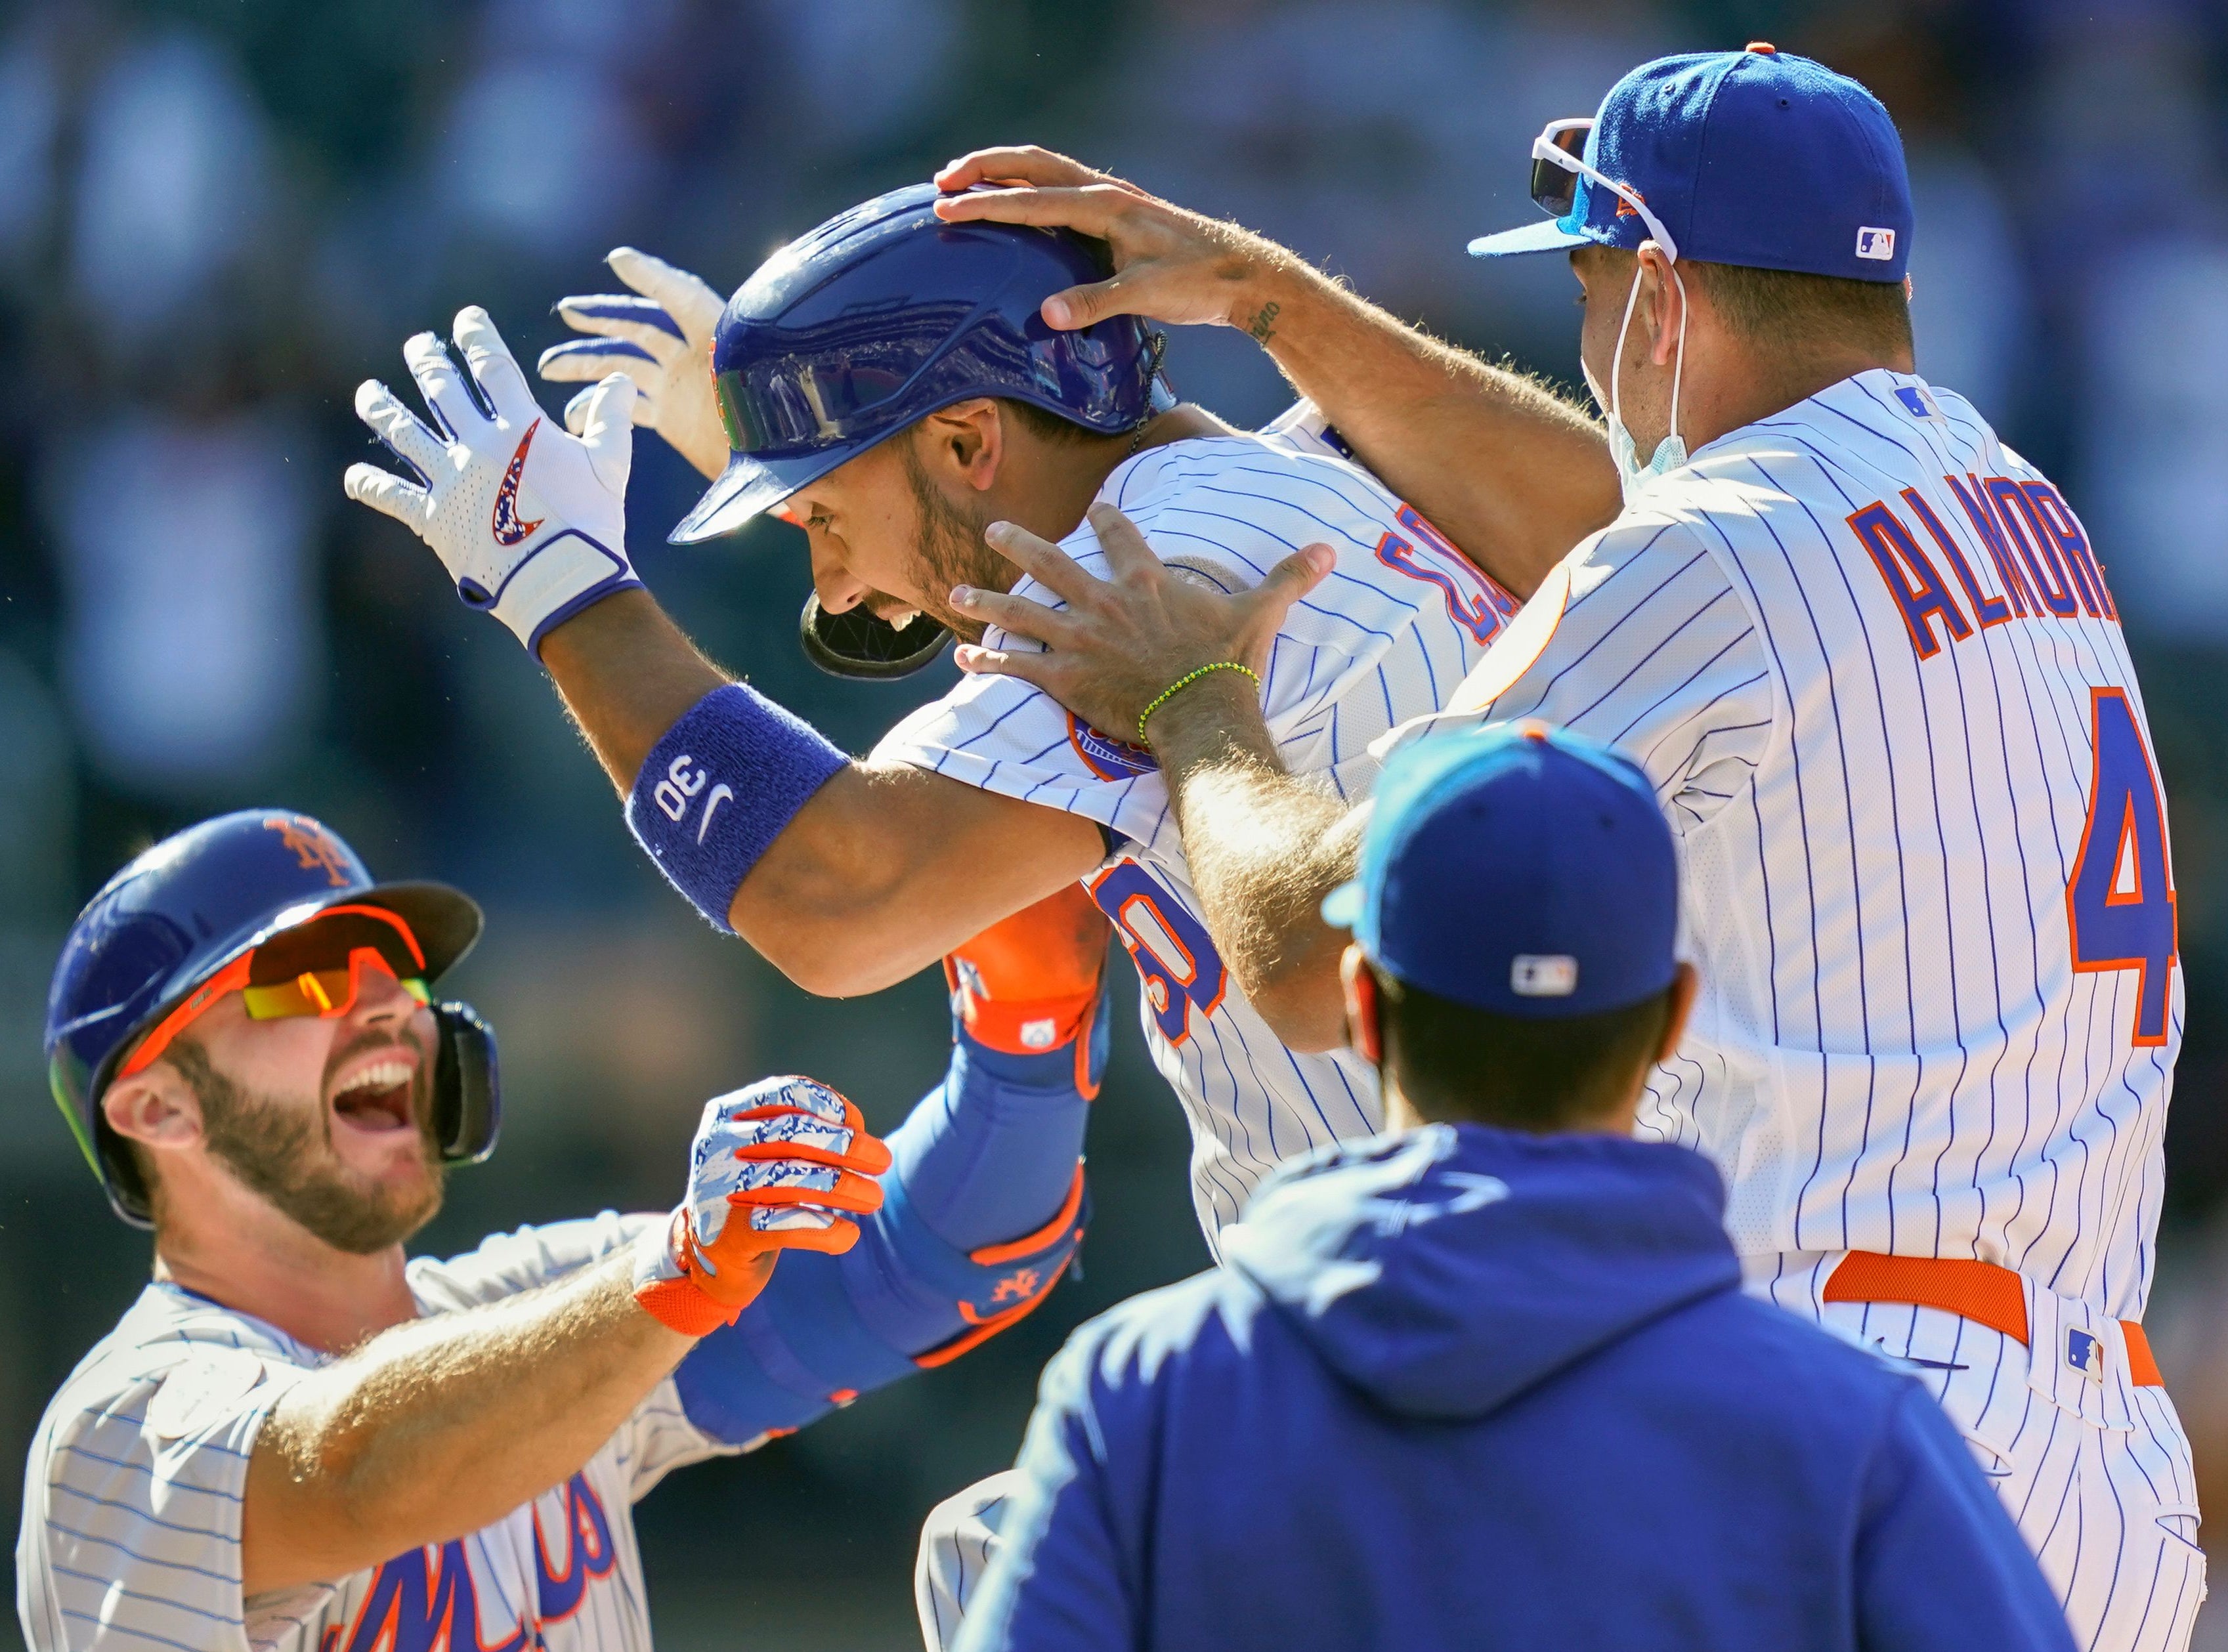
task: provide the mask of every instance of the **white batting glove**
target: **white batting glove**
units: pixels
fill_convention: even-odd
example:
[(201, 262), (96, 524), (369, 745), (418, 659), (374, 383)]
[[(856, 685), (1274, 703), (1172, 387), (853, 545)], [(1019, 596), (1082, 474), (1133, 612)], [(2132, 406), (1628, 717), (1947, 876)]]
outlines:
[(645, 1309), (677, 1332), (697, 1336), (733, 1321), (767, 1283), (771, 1257), (781, 1250), (810, 1250), (835, 1255), (848, 1251), (860, 1236), (855, 1216), (878, 1210), (884, 1196), (878, 1178), (893, 1162), (887, 1147), (868, 1132), (855, 1104), (808, 1077), (771, 1078), (707, 1103), (693, 1143), (688, 1195), (665, 1224), (643, 1232), (635, 1252), (635, 1296)]
[[(599, 381), (613, 372), (624, 373), (638, 387), (633, 421), (657, 432), (707, 479), (716, 477), (728, 463), (729, 443), (719, 413), (710, 365), (713, 337), (725, 301), (704, 280), (649, 254), (623, 246), (606, 258), (611, 270), (640, 297), (609, 294), (567, 297), (556, 307), (560, 317), (587, 337), (564, 342), (544, 351), (537, 364), (541, 376), (552, 382)], [(567, 405), (567, 423), (576, 432), (582, 430), (586, 392)]]
[(624, 494), (631, 465), (634, 384), (613, 374), (589, 393), (577, 437), (546, 418), (485, 310), (471, 305), (458, 312), (453, 337), (494, 416), (483, 414), (438, 336), (429, 332), (413, 336), (403, 347), (406, 362), (440, 431), (428, 428), (379, 381), (367, 381), (357, 387), (355, 410), (385, 445), (423, 478), (422, 485), (365, 463), (350, 466), (343, 479), (348, 496), (401, 521), (434, 548), (468, 605), (492, 612), (535, 653), (546, 631), (580, 609), (620, 589), (639, 586), (624, 547)]

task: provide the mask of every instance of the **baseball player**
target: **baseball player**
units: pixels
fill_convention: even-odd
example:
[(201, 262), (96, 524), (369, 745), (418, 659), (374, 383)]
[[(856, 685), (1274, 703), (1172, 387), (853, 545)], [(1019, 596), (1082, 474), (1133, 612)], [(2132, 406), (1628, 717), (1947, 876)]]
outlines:
[[(1686, 1147), (1628, 1139), (1649, 1073), (1677, 1046), (1695, 976), (1674, 954), (1680, 900), (1675, 847), (1645, 773), (1600, 744), (1528, 720), (1413, 746), (1385, 766), (1354, 881), (1334, 894), (1331, 912), (1355, 935), (1343, 965), (1354, 1041), (1384, 1073), (1388, 1132), (1284, 1166), (1226, 1235), (1222, 1266), (1129, 1302), (1080, 1329), (1050, 1367), (1016, 1467), (1000, 1557), (965, 1615), (961, 1651), (1284, 1652), (1290, 1647), (1773, 1649), (2071, 1649), (2065, 1621), (2015, 1529), (1943, 1413), (1917, 1383), (1743, 1292), (1716, 1170)], [(1573, 969), (1571, 995), (1525, 993), (1523, 960), (1556, 957)]]
[(1333, 544), (1332, 599), (1297, 606), (1255, 669), (1265, 714), (1293, 768), (1343, 797), (1365, 793), (1377, 765), (1367, 744), (1408, 717), (1440, 708), (1514, 606), (1416, 514), (1297, 421), (1245, 434), (1173, 399), (1157, 380), (1158, 343), (1133, 321), (1056, 334), (1036, 317), (1047, 295), (1105, 271), (1102, 253), (1065, 232), (940, 223), (925, 184), (868, 201), (782, 249), (720, 311), (701, 283), (631, 253), (613, 260), (648, 296), (567, 301), (566, 312), (607, 330), (555, 358), (561, 373), (617, 365), (573, 409), (577, 437), (545, 419), (484, 311), (463, 311), (455, 338), (493, 413), (483, 413), (439, 340), (421, 335), (404, 352), (439, 433), (370, 382), (357, 410), (423, 483), (363, 464), (347, 473), (350, 495), (410, 524), (435, 548), (467, 601), (492, 610), (546, 664), (621, 791), (637, 837), (698, 910), (817, 993), (869, 992), (904, 977), (990, 920), (1083, 879), (1143, 978), (1145, 1032), (1194, 1128), (1194, 1202), (1209, 1239), (1279, 1159), (1379, 1125), (1373, 1076), (1342, 1048), (1312, 1054), (1279, 1041), (1210, 940), (1156, 761), (1129, 724), (1093, 727), (1016, 680), (973, 677), (898, 724), (864, 761), (848, 759), (797, 719), (708, 665), (639, 586), (625, 554), (623, 498), (636, 405), (700, 463), (727, 463), (675, 536), (685, 543), (729, 532), (770, 509), (805, 528), (816, 583), (803, 630), (817, 659), (877, 674), (933, 657), (949, 625), (980, 636), (950, 600), (957, 582), (1013, 583), (1012, 569), (982, 539), (993, 517), (1010, 517), (1096, 560), (1086, 510), (1118, 505), (1154, 527), (1182, 575), (1222, 591), (1301, 578), (1295, 549), (1316, 539)]
[(630, 1508), (674, 1466), (752, 1447), (906, 1373), (955, 1358), (1036, 1305), (1081, 1239), (1083, 1116), (1095, 1084), (1105, 921), (1075, 892), (1009, 919), (954, 955), (956, 1048), (950, 1076), (883, 1144), (846, 1099), (808, 1078), (771, 1079), (707, 1104), (682, 1201), (669, 1215), (615, 1215), (522, 1229), (450, 1261), (404, 1260), (402, 1245), (439, 1207), (444, 1165), (486, 1158), (501, 1120), (492, 1034), (466, 1005), (435, 1001), (432, 987), (477, 938), (479, 909), (438, 883), (375, 883), (344, 842), (306, 816), (253, 810), (208, 821), (155, 846), (118, 873), (79, 916), (54, 975), (46, 1035), (55, 1095), (119, 1216), (154, 1231), (154, 1280), (54, 1396), (32, 1443), (16, 1563), (19, 1621), (36, 1652), (156, 1645), (211, 1652), (458, 1652), (458, 1649), (648, 1649), (651, 1632)]
[[(947, 184), (1017, 176), (1040, 189), (953, 197), (944, 212), (1074, 222), (1109, 237), (1124, 265), (1111, 285), (1058, 296), (1045, 314), (1061, 324), (1122, 308), (1192, 319), (1271, 315), (1269, 344), (1358, 451), (1529, 601), (1442, 714), (1399, 731), (1399, 742), (1511, 717), (1540, 716), (1617, 744), (1643, 763), (1679, 829), (1688, 877), (1685, 925), (1704, 989), (1687, 1039), (1652, 1080), (1640, 1132), (1706, 1149), (1729, 1181), (1728, 1222), (1754, 1290), (1924, 1375), (1994, 1478), (2089, 1647), (2178, 1648), (2205, 1589), (2188, 1449), (2142, 1332), (2160, 1208), (2162, 1134), (2183, 1009), (2167, 822), (2138, 689), (2099, 557), (2065, 497), (1957, 395), (1915, 375), (1904, 273), (1913, 225), (1899, 139), (1884, 109), (1856, 84), (1759, 42), (1745, 51), (1664, 58), (1626, 75), (1592, 118), (1553, 122), (1533, 146), (1532, 192), (1552, 218), (1471, 244), (1486, 256), (1566, 248), (1583, 292), (1582, 367), (1607, 418), (1607, 447), (1572, 448), (1569, 411), (1412, 334), (1261, 244), (1037, 152), (994, 151), (950, 169)], [(1337, 806), (1287, 777), (1250, 699), (1221, 671), (1164, 704), (1145, 727), (1172, 791), (1204, 911), (1249, 916), (1209, 925), (1234, 976), (1266, 979), (1301, 1036), (1337, 1014), (1336, 938), (1289, 890), (1345, 877), (1355, 829)], [(966, 656), (1050, 687), (1093, 720), (1137, 714), (1165, 685), (1210, 661), (1247, 659), (1284, 592), (1226, 600), (1177, 587), (1109, 524), (1119, 582), (1085, 579), (1040, 542), (1005, 541), (1067, 611), (977, 599), (962, 611), (1054, 647)], [(1539, 562), (1563, 531), (1610, 512), (1560, 560)], [(1523, 989), (1551, 996), (1576, 988), (1544, 965)]]

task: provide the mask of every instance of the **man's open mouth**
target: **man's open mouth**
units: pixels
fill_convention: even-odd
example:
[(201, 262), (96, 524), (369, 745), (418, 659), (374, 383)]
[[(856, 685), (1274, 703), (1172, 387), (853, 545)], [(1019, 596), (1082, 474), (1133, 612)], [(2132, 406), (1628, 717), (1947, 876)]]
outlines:
[(391, 1058), (373, 1063), (357, 1071), (332, 1098), (336, 1114), (356, 1127), (368, 1130), (391, 1130), (413, 1128), (413, 1085), (416, 1065), (407, 1059)]
[(919, 616), (920, 609), (905, 604), (898, 599), (876, 596), (861, 604), (876, 618), (894, 629), (902, 630)]

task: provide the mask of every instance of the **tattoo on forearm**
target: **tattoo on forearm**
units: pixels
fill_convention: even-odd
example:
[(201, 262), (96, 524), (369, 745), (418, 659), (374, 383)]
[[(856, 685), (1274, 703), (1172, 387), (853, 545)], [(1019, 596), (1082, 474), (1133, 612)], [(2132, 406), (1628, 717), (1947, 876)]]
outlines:
[(1280, 312), (1280, 305), (1273, 300), (1263, 304), (1255, 313), (1248, 327), (1249, 335), (1258, 343), (1265, 343), (1272, 337), (1274, 330), (1273, 323)]

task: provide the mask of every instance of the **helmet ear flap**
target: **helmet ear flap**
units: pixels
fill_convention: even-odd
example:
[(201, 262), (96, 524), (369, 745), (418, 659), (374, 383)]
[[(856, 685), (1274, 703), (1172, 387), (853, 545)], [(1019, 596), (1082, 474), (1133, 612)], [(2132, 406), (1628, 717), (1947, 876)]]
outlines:
[(930, 665), (942, 654), (952, 634), (943, 625), (924, 613), (899, 629), (859, 607), (840, 614), (829, 614), (821, 606), (816, 593), (807, 599), (801, 616), (799, 635), (803, 651), (814, 665), (830, 675), (855, 679), (882, 679), (909, 676)]
[(446, 1165), (483, 1162), (493, 1151), (499, 1134), (502, 1112), (496, 1041), (490, 1026), (472, 1008), (459, 1001), (445, 1001), (434, 1006), (439, 1046), (433, 1097), (433, 1123), (442, 1162)]

